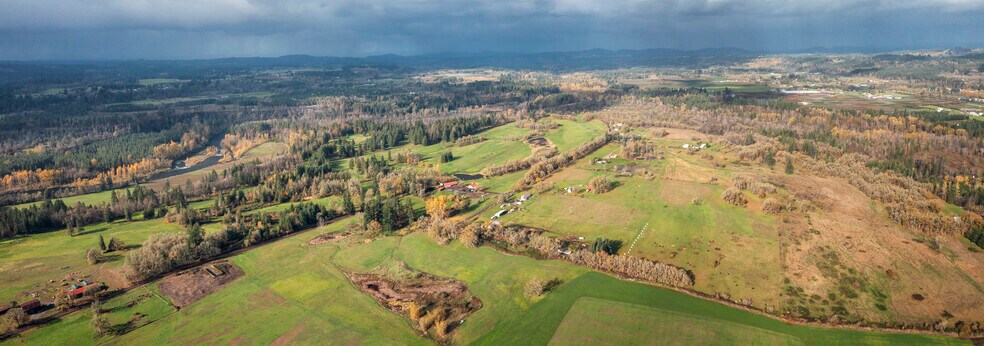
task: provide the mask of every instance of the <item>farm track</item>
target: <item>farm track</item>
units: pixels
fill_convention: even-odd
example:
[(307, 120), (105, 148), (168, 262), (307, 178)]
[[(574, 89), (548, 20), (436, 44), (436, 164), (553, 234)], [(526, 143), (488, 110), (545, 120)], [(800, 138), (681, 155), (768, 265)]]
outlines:
[[(496, 203), (491, 203), (493, 204), (490, 204), (484, 208), (475, 212), (464, 219), (464, 222), (470, 222), (477, 218), (478, 216), (492, 208), (495, 204)], [(500, 195), (500, 193), (492, 192), (488, 192), (491, 194), (496, 195)]]

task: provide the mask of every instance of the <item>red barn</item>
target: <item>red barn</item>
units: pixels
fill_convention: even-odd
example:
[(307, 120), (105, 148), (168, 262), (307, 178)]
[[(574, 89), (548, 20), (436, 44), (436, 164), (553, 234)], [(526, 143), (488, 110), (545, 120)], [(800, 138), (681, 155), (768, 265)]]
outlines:
[(459, 181), (451, 181), (449, 182), (441, 183), (441, 187), (446, 189), (449, 188), (456, 186), (459, 184)]
[(6, 313), (10, 308), (10, 306), (8, 305), (2, 305), (4, 306), (0, 306), (0, 315), (2, 315)]
[(67, 292), (67, 297), (76, 299), (82, 297), (85, 292), (87, 286), (82, 286)]
[(102, 289), (102, 284), (91, 284), (85, 286), (79, 287), (73, 290), (68, 291), (67, 294), (68, 297), (77, 299), (88, 293), (92, 294), (97, 293)]
[(38, 298), (33, 300), (22, 303), (20, 307), (25, 311), (29, 311), (41, 307), (41, 302)]

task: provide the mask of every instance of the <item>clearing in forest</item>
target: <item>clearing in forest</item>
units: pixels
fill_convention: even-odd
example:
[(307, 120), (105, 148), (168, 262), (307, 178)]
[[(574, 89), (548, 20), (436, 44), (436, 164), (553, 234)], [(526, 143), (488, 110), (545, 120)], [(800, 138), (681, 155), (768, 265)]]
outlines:
[[(474, 135), (485, 139), (480, 142), (463, 146), (457, 146), (453, 143), (440, 143), (427, 146), (418, 147), (414, 150), (424, 161), (439, 167), (442, 172), (451, 174), (456, 173), (477, 173), (487, 166), (496, 165), (523, 158), (530, 155), (531, 151), (530, 145), (526, 141), (526, 136), (532, 132), (528, 129), (516, 127), (515, 123), (508, 123)], [(440, 163), (441, 155), (450, 151), (454, 157), (451, 162)]]

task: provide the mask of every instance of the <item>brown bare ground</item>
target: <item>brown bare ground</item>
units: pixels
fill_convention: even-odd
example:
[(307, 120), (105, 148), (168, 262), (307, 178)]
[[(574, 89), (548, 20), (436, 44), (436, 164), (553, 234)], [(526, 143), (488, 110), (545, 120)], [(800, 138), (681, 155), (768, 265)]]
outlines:
[[(244, 274), (237, 266), (224, 262), (215, 262), (190, 269), (177, 275), (171, 276), (165, 279), (159, 284), (159, 288), (162, 294), (167, 295), (175, 306), (180, 307), (187, 306), (217, 291)], [(217, 268), (222, 274), (214, 277), (206, 271), (206, 268)]]
[(690, 141), (694, 140), (701, 141), (707, 141), (712, 140), (713, 136), (705, 134), (699, 132), (694, 130), (674, 128), (663, 128), (668, 134), (662, 138), (674, 140), (679, 140)]
[(664, 177), (668, 179), (701, 183), (708, 183), (715, 177), (720, 178), (720, 171), (712, 168), (690, 162), (689, 159), (697, 160), (696, 157), (686, 159), (681, 156), (683, 155), (671, 155), (667, 157), (668, 165)]
[(287, 301), (282, 297), (276, 294), (269, 290), (265, 290), (261, 292), (263, 293), (256, 294), (249, 297), (249, 301), (257, 303), (259, 308), (269, 308), (278, 305), (283, 306), (287, 306)]
[[(825, 277), (817, 267), (817, 259), (828, 245), (844, 265), (861, 273), (873, 284), (884, 288), (891, 297), (888, 316), (872, 307), (871, 302), (853, 307), (860, 316), (873, 321), (897, 320), (908, 323), (923, 323), (941, 319), (941, 314), (946, 311), (953, 315), (952, 320), (984, 320), (984, 304), (981, 275), (984, 270), (984, 254), (968, 252), (958, 240), (942, 236), (937, 239), (942, 250), (938, 251), (926, 244), (926, 236), (914, 233), (888, 220), (882, 207), (868, 198), (860, 191), (841, 179), (795, 176), (772, 177), (799, 198), (812, 200), (820, 209), (804, 214), (808, 218), (791, 222), (783, 239), (786, 274), (796, 286), (803, 287), (806, 293), (824, 296), (836, 287), (836, 278)], [(922, 301), (912, 300), (912, 295), (917, 293), (926, 297)]]
[(325, 243), (334, 242), (350, 237), (351, 233), (346, 232), (344, 233), (338, 233), (324, 234), (313, 238), (309, 241), (309, 245), (317, 245)]
[(291, 344), (294, 338), (295, 338), (302, 332), (303, 332), (306, 327), (304, 324), (302, 324), (295, 327), (288, 332), (282, 335), (272, 342), (271, 345), (276, 346), (283, 346)]

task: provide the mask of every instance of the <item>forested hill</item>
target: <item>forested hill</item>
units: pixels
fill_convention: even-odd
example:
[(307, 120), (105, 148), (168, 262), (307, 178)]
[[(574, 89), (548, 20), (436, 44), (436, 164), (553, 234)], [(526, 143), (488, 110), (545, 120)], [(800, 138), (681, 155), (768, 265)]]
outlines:
[(126, 78), (143, 78), (154, 75), (164, 74), (177, 78), (215, 74), (239, 73), (260, 68), (280, 67), (289, 68), (319, 68), (357, 66), (424, 68), (470, 68), (483, 67), (563, 71), (604, 69), (640, 66), (706, 67), (714, 65), (741, 62), (762, 54), (734, 48), (716, 48), (687, 51), (670, 49), (622, 50), (617, 51), (598, 49), (571, 52), (523, 53), (483, 53), (419, 55), (415, 56), (381, 55), (361, 58), (353, 57), (322, 57), (303, 55), (293, 55), (277, 57), (238, 57), (198, 60), (79, 61), (13, 62), (0, 62), (0, 85), (9, 86), (27, 83), (62, 83), (110, 75)]

